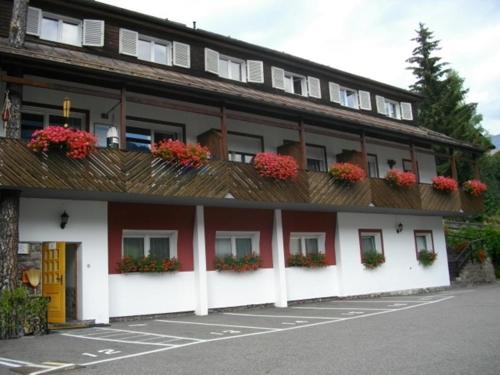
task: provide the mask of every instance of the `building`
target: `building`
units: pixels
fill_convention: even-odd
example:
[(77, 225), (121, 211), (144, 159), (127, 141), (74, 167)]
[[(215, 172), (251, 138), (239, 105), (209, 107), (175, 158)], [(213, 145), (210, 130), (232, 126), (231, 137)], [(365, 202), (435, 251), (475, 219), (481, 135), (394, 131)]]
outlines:
[[(420, 97), (408, 91), (265, 48), (172, 22), (87, 0), (33, 0), (29, 2), (24, 31), (23, 13), (13, 12), (21, 27), (10, 29), (14, 1), (0, 0), (0, 92), (13, 104), (0, 141), (0, 187), (3, 195), (19, 196), (19, 263), (43, 268), (41, 290), (51, 297), (51, 321), (88, 320), (104, 323), (115, 317), (188, 311), (203, 315), (213, 308), (270, 303), (285, 307), (288, 301), (447, 286), (449, 279), (442, 216), (481, 212), (481, 198), (471, 198), (458, 191), (446, 195), (432, 190), (431, 180), (436, 174), (435, 157), (451, 157), (453, 178), (457, 179), (453, 149), (475, 157), (481, 150), (447, 136), (419, 127), (414, 120)], [(64, 124), (96, 134), (100, 148), (85, 160), (73, 160), (59, 154), (33, 154), (25, 144), (35, 129)], [(207, 145), (214, 157), (202, 171), (182, 171), (154, 158), (149, 151), (152, 143), (169, 138)], [(301, 170), (296, 181), (278, 181), (260, 176), (250, 162), (262, 150), (294, 156)], [(179, 273), (119, 273), (117, 265), (124, 255), (148, 255), (152, 248), (168, 257), (175, 257), (182, 263)], [(216, 255), (249, 253), (257, 252), (263, 261), (258, 271), (242, 273), (215, 271)], [(369, 177), (356, 185), (334, 184), (327, 171), (337, 160), (362, 165)], [(419, 184), (407, 189), (394, 189), (382, 179), (392, 167), (416, 172)], [(318, 253), (324, 254), (328, 266), (316, 269), (287, 266), (291, 254)], [(362, 264), (362, 252), (372, 249), (385, 254), (385, 264), (371, 271)], [(424, 247), (439, 254), (432, 267), (421, 267), (416, 252)], [(106, 134), (113, 126), (118, 132), (120, 149), (106, 149)], [(65, 98), (72, 102), (69, 118), (62, 116)], [(450, 149), (450, 154), (436, 155), (435, 145)]]

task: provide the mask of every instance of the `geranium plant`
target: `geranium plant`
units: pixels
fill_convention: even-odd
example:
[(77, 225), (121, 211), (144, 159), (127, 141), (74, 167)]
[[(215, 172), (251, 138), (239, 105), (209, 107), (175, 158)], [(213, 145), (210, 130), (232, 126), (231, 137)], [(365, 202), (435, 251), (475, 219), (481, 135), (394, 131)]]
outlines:
[(210, 152), (207, 148), (198, 144), (187, 144), (179, 140), (166, 139), (154, 144), (151, 151), (154, 156), (162, 159), (168, 162), (176, 163), (184, 167), (199, 168), (207, 164), (210, 157)]
[(217, 257), (215, 261), (215, 269), (218, 271), (232, 271), (240, 273), (245, 272), (251, 271), (255, 271), (260, 268), (261, 264), (261, 257), (253, 253), (243, 257), (228, 256), (222, 257)]
[(487, 185), (479, 180), (475, 179), (471, 180), (469, 180), (463, 183), (463, 188), (465, 192), (473, 196), (478, 197), (482, 195), (487, 189)]
[(415, 174), (411, 172), (405, 172), (401, 170), (397, 169), (392, 169), (387, 172), (385, 179), (391, 186), (397, 187), (401, 187), (406, 188), (415, 185), (417, 181), (417, 178)]
[(473, 257), (474, 261), (476, 261), (482, 264), (487, 260), (488, 256), (488, 254), (486, 250), (484, 249), (479, 249), (473, 253)]
[(286, 155), (280, 155), (269, 152), (264, 152), (262, 153), (258, 153), (254, 158), (253, 164), (255, 168), (261, 176), (273, 178), (279, 180), (290, 180), (296, 178), (298, 174), (298, 166), (296, 161), (293, 157)]
[(291, 255), (288, 260), (288, 266), (293, 267), (319, 268), (327, 266), (327, 262), (326, 259), (325, 254), (321, 253), (317, 253), (319, 254), (301, 255), (302, 254)]
[(432, 265), (435, 261), (437, 257), (437, 255), (435, 252), (424, 249), (423, 249), (418, 252), (418, 256), (417, 257), (420, 264), (424, 267), (428, 267)]
[(375, 250), (369, 250), (371, 251), (367, 251), (363, 254), (362, 261), (362, 262), (366, 268), (370, 269), (374, 269), (378, 267), (382, 264), (385, 263), (385, 258), (383, 254)]
[(95, 149), (96, 139), (94, 135), (85, 131), (62, 127), (63, 126), (51, 126), (34, 132), (30, 141), (27, 146), (34, 152), (41, 152), (62, 151), (69, 157), (73, 159), (85, 159)]
[(357, 165), (350, 163), (336, 163), (331, 166), (329, 171), (330, 175), (334, 178), (334, 180), (339, 182), (354, 183), (358, 182), (364, 179), (366, 175), (364, 169)]
[(458, 184), (456, 180), (452, 178), (442, 176), (438, 176), (433, 178), (432, 179), (432, 185), (433, 189), (442, 192), (450, 193), (458, 190)]
[(122, 260), (118, 262), (117, 266), (119, 273), (129, 273), (142, 272), (140, 273), (154, 272), (158, 273), (163, 272), (169, 272), (178, 271), (180, 267), (180, 262), (174, 257), (161, 260), (150, 256), (140, 258), (126, 257), (122, 257)]

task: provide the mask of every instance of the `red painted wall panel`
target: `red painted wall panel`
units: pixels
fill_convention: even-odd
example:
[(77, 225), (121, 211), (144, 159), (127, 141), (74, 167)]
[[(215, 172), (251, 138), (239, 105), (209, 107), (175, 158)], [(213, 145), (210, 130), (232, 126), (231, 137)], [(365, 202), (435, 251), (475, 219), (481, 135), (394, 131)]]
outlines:
[(327, 263), (330, 265), (336, 265), (335, 254), (335, 241), (336, 219), (336, 213), (314, 212), (292, 211), (283, 211), (283, 229), (285, 256), (287, 262), (290, 254), (290, 232), (325, 232), (325, 252)]
[(138, 230), (178, 230), (177, 247), (177, 257), (181, 264), (181, 271), (193, 271), (193, 233), (195, 212), (195, 208), (191, 206), (177, 206), (163, 205), (108, 202), (108, 253), (109, 257), (108, 264), (110, 274), (117, 273), (117, 264), (121, 258), (122, 232), (125, 229)]
[(214, 270), (215, 254), (215, 237), (216, 231), (249, 231), (260, 232), (260, 255), (262, 258), (262, 268), (272, 268), (272, 241), (273, 219), (273, 210), (250, 209), (230, 208), (219, 208), (205, 207), (206, 257), (208, 270)]

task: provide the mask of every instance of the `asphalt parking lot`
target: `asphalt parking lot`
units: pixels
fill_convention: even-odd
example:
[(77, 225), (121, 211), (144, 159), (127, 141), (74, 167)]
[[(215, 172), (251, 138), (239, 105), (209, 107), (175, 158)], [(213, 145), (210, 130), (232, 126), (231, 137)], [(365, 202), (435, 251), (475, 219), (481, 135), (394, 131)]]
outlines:
[(301, 374), (500, 374), (500, 284), (464, 289), (452, 289), (438, 293), (350, 300), (337, 300), (293, 305), (287, 308), (254, 308), (212, 313), (204, 317), (188, 315), (158, 319), (114, 323), (110, 326), (57, 332), (43, 337), (26, 337), (16, 340), (0, 341), (0, 374), (42, 374), (65, 371), (79, 374)]

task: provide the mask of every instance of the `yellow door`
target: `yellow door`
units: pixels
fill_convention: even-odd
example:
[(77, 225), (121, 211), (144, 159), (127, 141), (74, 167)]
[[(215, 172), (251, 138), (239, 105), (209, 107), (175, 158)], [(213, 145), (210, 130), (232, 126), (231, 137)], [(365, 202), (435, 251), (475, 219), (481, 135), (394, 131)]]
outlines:
[(55, 243), (43, 243), (42, 250), (42, 295), (51, 299), (48, 307), (48, 323), (64, 323), (66, 319), (65, 302), (65, 242), (59, 242)]

